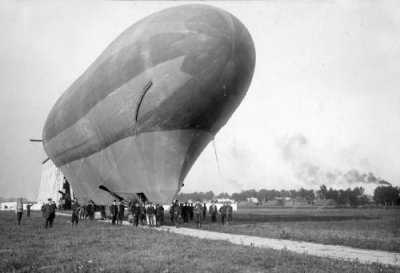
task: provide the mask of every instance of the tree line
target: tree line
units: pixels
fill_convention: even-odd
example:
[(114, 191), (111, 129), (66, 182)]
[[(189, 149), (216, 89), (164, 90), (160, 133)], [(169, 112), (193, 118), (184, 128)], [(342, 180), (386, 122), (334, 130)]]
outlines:
[[(307, 189), (301, 188), (297, 190), (273, 190), (262, 189), (258, 190), (252, 189), (230, 194), (226, 193), (215, 194), (211, 191), (205, 192), (183, 193), (178, 194), (177, 199), (181, 201), (191, 200), (194, 201), (198, 199), (201, 200), (210, 200), (224, 198), (234, 199), (237, 202), (245, 201), (249, 198), (256, 197), (261, 205), (262, 204), (270, 200), (274, 200), (280, 198), (288, 198), (292, 199), (299, 198), (303, 198), (309, 201), (313, 201), (317, 199), (334, 199), (338, 205), (355, 207), (368, 204), (370, 200), (364, 192), (364, 187), (359, 187), (336, 190), (331, 187), (328, 189), (325, 185), (321, 185), (319, 190)], [(400, 187), (384, 186), (379, 186), (374, 191), (373, 200), (376, 204), (385, 205), (385, 206), (392, 205), (390, 206), (400, 205)]]

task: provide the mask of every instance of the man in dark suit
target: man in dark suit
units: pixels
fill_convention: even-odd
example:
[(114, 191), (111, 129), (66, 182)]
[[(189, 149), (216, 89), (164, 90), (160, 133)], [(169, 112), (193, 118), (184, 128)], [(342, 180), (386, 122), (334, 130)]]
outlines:
[(76, 201), (74, 200), (71, 201), (72, 219), (71, 217), (72, 226), (77, 226), (79, 221), (79, 207)]
[(112, 225), (115, 225), (116, 219), (117, 221), (118, 211), (118, 207), (116, 201), (117, 200), (114, 200), (112, 205), (110, 207), (110, 212), (112, 219)]
[(140, 213), (139, 203), (135, 203), (133, 206), (131, 212), (132, 210), (133, 220), (133, 224), (136, 228), (137, 227), (139, 223)]
[(50, 224), (51, 210), (51, 198), (49, 198), (47, 203), (43, 205), (41, 209), (42, 213), (42, 217), (44, 218), (44, 226), (47, 230), (47, 228)]
[(213, 200), (212, 203), (209, 209), (209, 213), (211, 220), (211, 222), (212, 224), (216, 222), (217, 214), (217, 207), (214, 202)]
[(206, 203), (204, 203), (203, 206), (203, 220), (204, 222), (206, 218), (207, 208)]
[(176, 227), (178, 227), (178, 223), (179, 219), (180, 216), (182, 211), (180, 206), (178, 202), (178, 200), (176, 200), (175, 204), (173, 206), (173, 221)]
[(118, 204), (118, 212), (117, 223), (122, 224), (124, 217), (124, 213), (125, 207), (121, 201), (119, 201)]
[(50, 227), (52, 227), (54, 220), (56, 216), (56, 212), (57, 206), (55, 202), (56, 201), (52, 201), (50, 205), (50, 223), (49, 221)]

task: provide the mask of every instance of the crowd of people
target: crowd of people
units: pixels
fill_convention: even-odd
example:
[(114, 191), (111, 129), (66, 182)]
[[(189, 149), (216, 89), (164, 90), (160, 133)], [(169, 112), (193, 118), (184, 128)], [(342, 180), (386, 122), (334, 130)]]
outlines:
[[(202, 205), (198, 199), (195, 204), (186, 202), (185, 203), (181, 203), (177, 200), (171, 204), (169, 213), (170, 217), (171, 223), (177, 227), (178, 227), (179, 223), (183, 223), (196, 222), (197, 227), (201, 227), (203, 222), (207, 221), (207, 206), (204, 202)], [(229, 224), (232, 220), (232, 213), (233, 209), (230, 203), (225, 203), (218, 209), (214, 201), (212, 201), (208, 209), (208, 221), (211, 225), (217, 223), (219, 215), (219, 222), (224, 225), (225, 224)]]
[[(170, 220), (170, 224), (175, 225), (177, 228), (180, 224), (189, 223), (195, 223), (199, 229), (205, 221), (211, 224), (219, 222), (222, 224), (229, 224), (232, 220), (232, 213), (233, 209), (230, 203), (225, 203), (218, 209), (214, 200), (207, 208), (206, 202), (202, 204), (198, 199), (195, 204), (188, 202), (181, 203), (177, 200), (171, 204), (169, 210)], [(125, 216), (125, 209), (127, 206), (128, 216), (128, 220), (136, 227), (140, 226), (157, 227), (165, 225), (164, 216), (164, 206), (156, 203), (155, 207), (151, 202), (140, 203), (142, 202), (131, 202), (128, 204), (121, 201), (114, 200), (109, 209), (112, 225), (121, 225)], [(72, 200), (71, 205), (72, 214), (71, 218), (72, 226), (77, 226), (80, 219), (94, 219), (94, 214), (97, 208), (101, 213), (101, 219), (106, 219), (106, 211), (105, 206), (96, 206), (91, 200), (83, 205), (79, 205), (75, 200)], [(41, 206), (41, 210), (45, 228), (52, 227), (56, 215), (57, 205), (50, 197), (47, 202)], [(22, 198), (17, 201), (16, 209), (18, 224), (20, 224), (23, 212)], [(27, 205), (27, 216), (29, 217), (31, 204)]]
[[(201, 204), (198, 199), (195, 204), (187, 202), (183, 203), (177, 200), (170, 205), (169, 213), (171, 224), (177, 227), (182, 223), (194, 223), (200, 228), (207, 219), (210, 224), (214, 224), (218, 222), (225, 224), (229, 224), (232, 220), (232, 215), (233, 207), (228, 203), (226, 203), (218, 209), (214, 201), (211, 204), (207, 210), (207, 204)], [(135, 202), (128, 205), (128, 219), (134, 226), (147, 225), (148, 227), (161, 226), (165, 224), (164, 217), (164, 206), (157, 204), (154, 206), (150, 201), (144, 204), (137, 202)], [(114, 201), (112, 206), (111, 204), (110, 211), (112, 220), (112, 224), (122, 224), (122, 220), (124, 216), (124, 205), (120, 202)]]

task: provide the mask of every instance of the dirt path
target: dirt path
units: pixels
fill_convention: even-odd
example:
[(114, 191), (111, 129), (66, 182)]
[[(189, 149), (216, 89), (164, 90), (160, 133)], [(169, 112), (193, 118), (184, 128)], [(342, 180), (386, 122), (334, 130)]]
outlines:
[(358, 260), (360, 263), (369, 264), (376, 262), (383, 264), (400, 267), (400, 254), (392, 252), (360, 249), (343, 246), (329, 245), (305, 242), (256, 237), (256, 236), (239, 235), (224, 233), (193, 229), (185, 228), (165, 227), (161, 227), (160, 230), (204, 239), (221, 240), (225, 240), (235, 244), (280, 250), (284, 249), (292, 252), (322, 257), (326, 257), (345, 260)]
[[(353, 261), (357, 260), (361, 263), (366, 264), (370, 264), (377, 262), (382, 264), (400, 267), (400, 253), (389, 252), (385, 251), (361, 249), (343, 246), (319, 244), (315, 243), (267, 238), (252, 236), (232, 234), (185, 228), (181, 227), (177, 228), (169, 226), (165, 226), (153, 229), (156, 230), (175, 233), (204, 239), (229, 241), (229, 242), (240, 245), (253, 246), (263, 248), (268, 248), (278, 250), (285, 250), (301, 254), (305, 254), (314, 256)], [(123, 225), (132, 225), (128, 222), (124, 221)], [(112, 222), (109, 220), (105, 220), (105, 222)]]

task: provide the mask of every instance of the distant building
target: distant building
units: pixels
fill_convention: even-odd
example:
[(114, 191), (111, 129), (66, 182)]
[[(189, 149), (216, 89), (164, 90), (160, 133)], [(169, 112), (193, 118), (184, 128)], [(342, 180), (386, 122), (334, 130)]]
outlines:
[(264, 202), (264, 206), (283, 206), (284, 204), (283, 200), (281, 199), (273, 199), (275, 200), (270, 200), (265, 203)]
[(302, 207), (311, 205), (309, 201), (306, 199), (302, 197), (297, 197), (289, 200), (285, 200), (284, 202), (284, 206), (289, 207)]
[(246, 201), (253, 203), (259, 203), (259, 199), (256, 197), (249, 197), (245, 199), (247, 200)]

